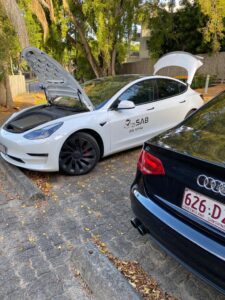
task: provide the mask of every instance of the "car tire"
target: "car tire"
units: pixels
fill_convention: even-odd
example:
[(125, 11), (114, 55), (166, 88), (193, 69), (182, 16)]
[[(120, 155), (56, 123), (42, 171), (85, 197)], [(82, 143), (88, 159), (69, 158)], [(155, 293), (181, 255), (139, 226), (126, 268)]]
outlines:
[(59, 168), (62, 173), (69, 175), (81, 175), (86, 174), (92, 170), (95, 166), (99, 160), (100, 156), (100, 150), (98, 144), (94, 138), (89, 134), (82, 132), (77, 132), (69, 137), (64, 143), (61, 149), (59, 157)]
[(186, 113), (185, 119), (189, 117), (191, 115), (197, 110), (195, 109), (190, 110), (187, 114)]

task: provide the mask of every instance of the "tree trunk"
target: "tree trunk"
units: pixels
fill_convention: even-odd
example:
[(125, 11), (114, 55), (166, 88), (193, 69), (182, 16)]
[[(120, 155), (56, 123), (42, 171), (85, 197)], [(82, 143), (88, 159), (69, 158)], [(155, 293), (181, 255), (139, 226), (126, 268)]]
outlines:
[(5, 78), (6, 95), (6, 107), (8, 108), (13, 106), (13, 100), (10, 87), (9, 82), (9, 75), (7, 74)]
[(76, 17), (74, 17), (71, 13), (71, 17), (76, 28), (80, 37), (82, 44), (87, 55), (87, 58), (97, 78), (101, 77), (102, 76), (102, 72), (98, 65), (96, 60), (93, 55), (87, 40), (85, 36), (84, 30), (83, 29), (82, 24), (81, 24), (77, 21)]
[(11, 90), (9, 78), (9, 75), (7, 71), (6, 70), (4, 80), (4, 84), (6, 91), (6, 107), (12, 107), (13, 105), (13, 100)]
[(116, 61), (116, 48), (114, 47), (112, 51), (111, 60), (111, 75), (114, 76), (116, 75), (115, 67)]
[(9, 80), (9, 76), (7, 73), (4, 78), (0, 83), (0, 91), (1, 95), (0, 100), (0, 105), (4, 106), (8, 108), (12, 107), (13, 105), (13, 100), (10, 87)]
[[(16, 0), (0, 0), (0, 5), (4, 8), (7, 15), (13, 25), (14, 28), (18, 35), (18, 37), (20, 44), (22, 48), (29, 46), (29, 42), (27, 30), (26, 26), (25, 21), (17, 3)], [(5, 97), (3, 98), (5, 99), (3, 104), (7, 107), (12, 107), (13, 103), (13, 100), (10, 86), (8, 70), (8, 66), (6, 65), (4, 66), (5, 74), (4, 78), (0, 84), (1, 88), (2, 91), (6, 91), (4, 93)]]
[(4, 79), (0, 81), (0, 96), (1, 94), (0, 101), (0, 105), (5, 106), (6, 106), (6, 92), (5, 81)]
[(16, 4), (16, 0), (0, 0), (0, 4), (4, 7), (5, 10), (7, 15), (11, 21), (13, 25), (16, 32), (17, 32), (20, 44), (22, 48), (27, 47), (29, 44), (28, 34), (27, 31), (24, 18), (23, 17), (22, 13), (19, 8), (17, 2)]

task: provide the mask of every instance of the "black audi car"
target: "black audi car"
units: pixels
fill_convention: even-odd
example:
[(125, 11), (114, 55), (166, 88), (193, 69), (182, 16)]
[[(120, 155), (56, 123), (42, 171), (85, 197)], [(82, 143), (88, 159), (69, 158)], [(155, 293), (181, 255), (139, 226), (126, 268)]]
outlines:
[(148, 141), (144, 145), (138, 162), (136, 177), (131, 187), (131, 206), (136, 217), (130, 222), (142, 234), (149, 233), (165, 249), (193, 272), (225, 294), (225, 92), (222, 92), (176, 127)]

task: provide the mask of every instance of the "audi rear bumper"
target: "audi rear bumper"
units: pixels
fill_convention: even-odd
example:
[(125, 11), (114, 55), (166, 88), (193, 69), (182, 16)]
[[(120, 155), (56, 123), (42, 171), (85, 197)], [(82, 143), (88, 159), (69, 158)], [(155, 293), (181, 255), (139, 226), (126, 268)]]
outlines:
[(187, 224), (168, 212), (151, 199), (139, 191), (137, 185), (134, 185), (131, 189), (131, 203), (132, 209), (135, 215), (149, 231), (151, 235), (167, 252), (178, 260), (191, 271), (224, 294), (225, 294), (225, 245), (219, 243)]

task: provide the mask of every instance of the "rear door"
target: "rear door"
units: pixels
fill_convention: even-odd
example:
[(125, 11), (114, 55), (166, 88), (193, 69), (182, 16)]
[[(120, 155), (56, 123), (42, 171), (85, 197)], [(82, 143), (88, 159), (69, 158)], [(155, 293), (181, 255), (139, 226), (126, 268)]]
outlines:
[(156, 78), (157, 94), (157, 109), (152, 117), (153, 119), (153, 123), (155, 127), (155, 133), (159, 133), (173, 127), (184, 119), (187, 113), (189, 108), (187, 99), (186, 94), (187, 86), (180, 82), (172, 79), (164, 78)]

